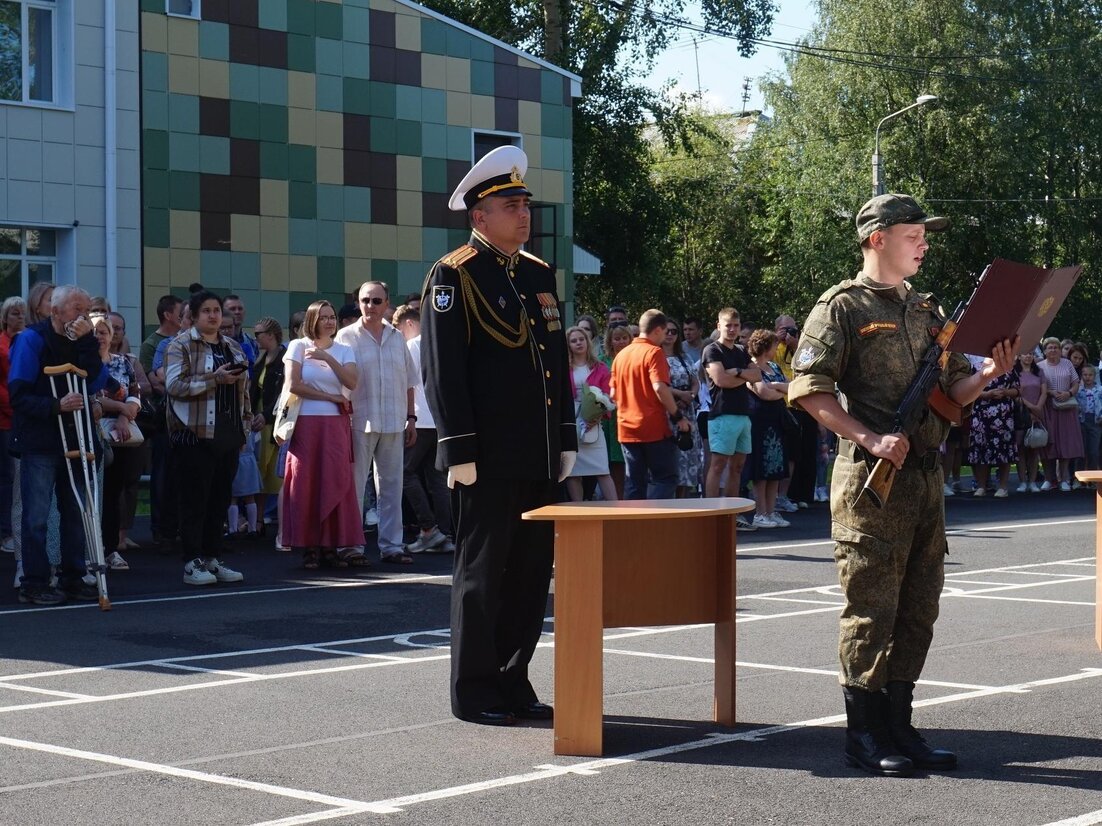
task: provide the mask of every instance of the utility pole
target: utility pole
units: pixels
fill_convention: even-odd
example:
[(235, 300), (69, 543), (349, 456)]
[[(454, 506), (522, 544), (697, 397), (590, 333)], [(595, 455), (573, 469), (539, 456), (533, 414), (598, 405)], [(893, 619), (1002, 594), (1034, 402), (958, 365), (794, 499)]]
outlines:
[(694, 57), (696, 69), (696, 73), (698, 96), (702, 95), (699, 64), (699, 56), (698, 41), (695, 35), (692, 38), (694, 50)]
[(746, 114), (752, 87), (751, 78), (747, 75), (744, 79), (744, 82), (742, 86), (742, 111), (744, 115)]

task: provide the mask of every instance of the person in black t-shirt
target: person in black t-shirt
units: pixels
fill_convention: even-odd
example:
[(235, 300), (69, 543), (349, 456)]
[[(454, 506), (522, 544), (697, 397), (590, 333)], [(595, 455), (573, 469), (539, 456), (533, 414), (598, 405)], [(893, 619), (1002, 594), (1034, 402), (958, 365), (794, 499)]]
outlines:
[(736, 493), (744, 462), (751, 448), (748, 382), (761, 381), (760, 369), (754, 366), (745, 350), (737, 343), (740, 327), (739, 312), (733, 308), (725, 308), (718, 313), (719, 339), (705, 347), (701, 359), (701, 364), (706, 374), (711, 400), (708, 429), (712, 459), (705, 482), (705, 495), (712, 498), (719, 495), (724, 472), (727, 471), (731, 493)]

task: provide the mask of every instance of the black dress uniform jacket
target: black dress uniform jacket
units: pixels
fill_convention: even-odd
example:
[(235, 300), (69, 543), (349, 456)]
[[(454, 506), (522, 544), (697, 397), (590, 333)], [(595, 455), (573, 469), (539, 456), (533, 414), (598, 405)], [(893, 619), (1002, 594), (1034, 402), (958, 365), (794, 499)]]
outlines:
[(452, 493), (456, 538), (451, 611), (451, 704), (456, 717), (476, 720), (482, 712), (524, 708), (538, 699), (526, 672), (543, 627), (553, 558), (553, 532), (550, 523), (521, 521), (523, 512), (554, 502), (562, 451), (577, 450), (577, 437), (564, 334), (558, 308), (554, 274), (547, 264), (523, 252), (507, 256), (476, 232), (468, 243), (438, 261), (430, 272), (422, 302), (422, 363), (426, 395), (439, 433), (438, 467), (476, 462), (477, 479), (473, 485), (457, 485)]
[(475, 232), (468, 243), (438, 261), (430, 271), (422, 300), (422, 366), (426, 395), (439, 435), (437, 466), (441, 469), (476, 461), (479, 478), (558, 479), (561, 451), (577, 451), (577, 436), (565, 338), (559, 313), (554, 271), (546, 263), (522, 251), (508, 257)]

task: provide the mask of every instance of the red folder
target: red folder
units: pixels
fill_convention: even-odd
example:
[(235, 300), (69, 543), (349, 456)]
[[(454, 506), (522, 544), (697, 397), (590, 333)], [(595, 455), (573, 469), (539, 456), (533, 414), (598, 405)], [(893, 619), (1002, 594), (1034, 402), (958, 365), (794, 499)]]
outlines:
[(1025, 350), (1038, 344), (1081, 274), (1081, 265), (1047, 269), (996, 258), (985, 270), (948, 346), (954, 352), (989, 356), (995, 344), (1004, 339), (1013, 339), (1016, 334), (1021, 337), (1020, 349)]

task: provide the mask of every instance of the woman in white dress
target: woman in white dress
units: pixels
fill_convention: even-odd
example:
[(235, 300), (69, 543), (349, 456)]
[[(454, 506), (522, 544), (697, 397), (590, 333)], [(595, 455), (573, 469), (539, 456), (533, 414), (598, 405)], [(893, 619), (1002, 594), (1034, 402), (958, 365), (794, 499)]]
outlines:
[(600, 418), (589, 423), (580, 419), (581, 397), (586, 384), (598, 389), (605, 395), (609, 394), (611, 373), (608, 367), (597, 358), (594, 342), (584, 328), (575, 326), (566, 331), (571, 367), (571, 379), (575, 402), (575, 411), (579, 432), (579, 449), (575, 465), (566, 482), (571, 501), (581, 501), (583, 497), (582, 478), (591, 476), (596, 477), (603, 501), (617, 501), (616, 488), (609, 473), (608, 452)]

